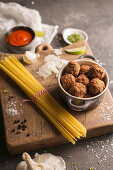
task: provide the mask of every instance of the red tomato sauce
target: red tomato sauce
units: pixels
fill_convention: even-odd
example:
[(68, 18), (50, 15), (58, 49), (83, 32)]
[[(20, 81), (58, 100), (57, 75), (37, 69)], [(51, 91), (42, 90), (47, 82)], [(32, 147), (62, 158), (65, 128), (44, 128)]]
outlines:
[(30, 41), (31, 43), (32, 38), (32, 34), (29, 32), (25, 30), (17, 30), (13, 32), (9, 35), (8, 35), (7, 39), (8, 43), (12, 44), (10, 45), (18, 46), (22, 46), (27, 45)]

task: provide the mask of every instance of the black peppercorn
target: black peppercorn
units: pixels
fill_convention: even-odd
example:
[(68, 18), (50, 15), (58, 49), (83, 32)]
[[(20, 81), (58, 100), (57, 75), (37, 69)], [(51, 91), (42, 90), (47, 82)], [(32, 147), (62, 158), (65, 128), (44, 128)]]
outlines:
[(26, 137), (29, 137), (30, 135), (30, 133), (27, 133)]
[(21, 121), (18, 119), (16, 119), (13, 123), (13, 124), (18, 123)]
[(12, 129), (11, 132), (15, 132), (15, 129)]

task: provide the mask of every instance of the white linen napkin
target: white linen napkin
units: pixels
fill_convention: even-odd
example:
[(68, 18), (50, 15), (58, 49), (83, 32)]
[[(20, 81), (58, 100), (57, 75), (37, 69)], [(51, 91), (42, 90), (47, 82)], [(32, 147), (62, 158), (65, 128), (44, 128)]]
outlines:
[(26, 26), (30, 27), (34, 30), (40, 31), (44, 31), (46, 32), (45, 36), (40, 38), (41, 37), (36, 37), (35, 40), (36, 45), (43, 43), (47, 43), (50, 44), (54, 37), (57, 32), (58, 26), (53, 26), (41, 23), (41, 17), (38, 11), (34, 9), (30, 9), (20, 5), (20, 4), (9, 2), (11, 3), (6, 3), (0, 2), (0, 52), (7, 52), (4, 45), (4, 33), (8, 31), (11, 28), (17, 26)]

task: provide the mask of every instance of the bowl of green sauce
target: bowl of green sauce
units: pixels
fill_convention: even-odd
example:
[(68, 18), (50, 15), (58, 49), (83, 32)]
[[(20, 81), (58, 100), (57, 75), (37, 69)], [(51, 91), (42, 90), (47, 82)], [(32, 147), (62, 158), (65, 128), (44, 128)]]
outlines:
[(88, 41), (88, 36), (86, 32), (82, 30), (78, 29), (71, 28), (67, 28), (63, 30), (63, 33), (62, 31), (64, 41), (68, 44), (72, 44), (82, 40)]

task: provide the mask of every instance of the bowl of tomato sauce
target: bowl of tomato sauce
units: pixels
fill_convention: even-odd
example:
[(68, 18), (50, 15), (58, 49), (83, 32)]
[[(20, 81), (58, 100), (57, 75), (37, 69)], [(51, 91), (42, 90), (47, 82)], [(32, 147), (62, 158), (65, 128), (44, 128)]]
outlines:
[(17, 26), (12, 28), (7, 32), (6, 32), (4, 36), (5, 38), (6, 47), (8, 50), (9, 51), (12, 53), (24, 53), (26, 51), (30, 50), (34, 47), (35, 33), (30, 27), (22, 26)]

